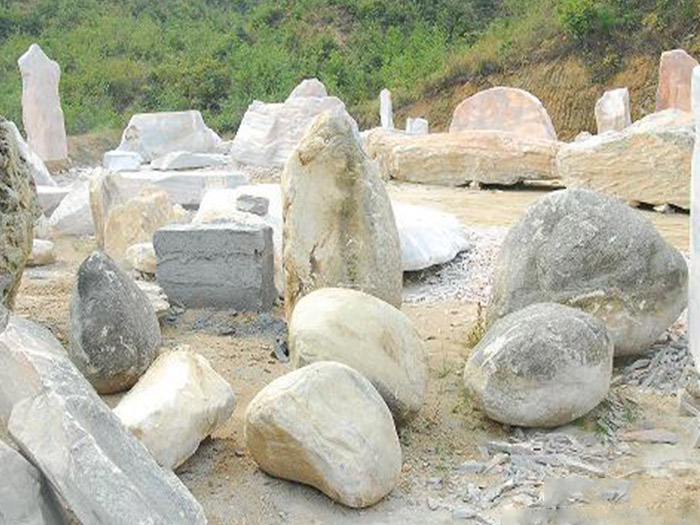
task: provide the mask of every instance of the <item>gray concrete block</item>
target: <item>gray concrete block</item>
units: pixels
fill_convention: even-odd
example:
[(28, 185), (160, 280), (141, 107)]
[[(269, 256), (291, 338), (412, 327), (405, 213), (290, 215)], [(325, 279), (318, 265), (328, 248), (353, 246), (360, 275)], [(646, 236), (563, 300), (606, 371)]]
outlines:
[(222, 223), (198, 225), (194, 224), (166, 226), (155, 232), (153, 242), (157, 259), (156, 278), (172, 304), (179, 304), (186, 307), (258, 312), (271, 310), (277, 295), (274, 283), (274, 263), (272, 229), (264, 224), (249, 224)]

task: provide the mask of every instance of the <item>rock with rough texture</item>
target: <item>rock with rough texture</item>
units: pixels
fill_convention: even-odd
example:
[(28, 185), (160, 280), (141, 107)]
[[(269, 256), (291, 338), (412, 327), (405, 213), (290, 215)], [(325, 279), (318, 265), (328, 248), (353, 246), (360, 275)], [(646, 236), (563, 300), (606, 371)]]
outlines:
[(480, 92), (466, 99), (455, 109), (449, 131), (454, 132), (469, 130), (484, 130), (508, 132), (530, 139), (540, 139), (556, 141), (557, 135), (549, 115), (539, 99), (530, 93), (520, 89), (508, 87), (495, 87)]
[(123, 133), (121, 142), (117, 151), (139, 153), (146, 163), (172, 152), (183, 151), (194, 153), (222, 153), (223, 141), (214, 131), (207, 127), (199, 111), (188, 111), (134, 114)]
[(44, 215), (40, 215), (38, 219), (36, 220), (34, 230), (34, 239), (47, 240), (51, 239), (53, 235), (49, 223), (48, 218)]
[(508, 233), (496, 262), (492, 292), (486, 315), (487, 324), (491, 325), (498, 319), (534, 303), (555, 302), (579, 308), (597, 317), (605, 323), (614, 341), (616, 355), (630, 355), (647, 351), (657, 339), (681, 314), (687, 303), (687, 265), (682, 255), (662, 238), (651, 223), (638, 212), (610, 197), (587, 190), (565, 190), (551, 193), (537, 201)]
[(108, 213), (104, 229), (104, 252), (116, 260), (123, 260), (129, 247), (138, 243), (151, 242), (153, 235), (157, 229), (176, 222), (174, 208), (167, 194), (161, 190), (150, 191), (146, 190), (139, 195), (123, 203), (112, 207)]
[(137, 152), (112, 150), (104, 153), (102, 166), (111, 172), (116, 173), (124, 171), (136, 171), (140, 169), (143, 162), (141, 155)]
[(52, 230), (58, 234), (76, 236), (93, 235), (95, 231), (93, 223), (90, 205), (90, 190), (89, 192), (90, 180), (80, 179), (74, 182), (69, 192), (61, 201), (51, 215), (49, 222)]
[(70, 359), (100, 394), (111, 394), (121, 392), (132, 387), (149, 367), (155, 358), (161, 341), (159, 324), (154, 311), (146, 295), (108, 256), (101, 252), (94, 252), (80, 265), (70, 307), (71, 327), (68, 352)]
[(27, 164), (31, 174), (37, 186), (57, 187), (57, 184), (39, 155), (34, 152), (25, 141), (16, 125), (12, 122), (7, 122), (16, 139), (20, 156), (24, 158)]
[(600, 403), (607, 395), (611, 383), (614, 351), (613, 342), (604, 324), (593, 316), (576, 309), (552, 303), (541, 303), (524, 308), (497, 321), (472, 351), (465, 367), (464, 378), (468, 392), (489, 418), (509, 425), (529, 427), (557, 427), (568, 423), (584, 415)]
[(427, 119), (421, 118), (408, 118), (406, 121), (406, 132), (413, 135), (425, 135), (429, 134), (429, 123)]
[(135, 283), (146, 295), (159, 320), (170, 311), (170, 304), (164, 290), (154, 281), (137, 280)]
[(145, 274), (154, 275), (156, 274), (156, 255), (152, 242), (136, 243), (128, 248), (125, 256), (127, 261), (133, 269)]
[[(109, 213), (112, 208), (124, 203), (137, 196), (139, 192), (138, 188), (132, 187), (125, 184), (122, 180), (122, 175), (106, 170), (99, 169), (94, 172), (89, 184), (89, 200), (91, 215), (93, 223), (97, 245), (100, 249), (104, 249), (104, 232), (106, 223)], [(147, 186), (148, 189), (155, 190), (154, 186)]]
[(288, 99), (311, 97), (323, 98), (328, 96), (327, 90), (322, 82), (315, 78), (303, 80), (289, 95)]
[(631, 125), (631, 120), (629, 91), (626, 87), (607, 91), (597, 102), (595, 108), (595, 112), (598, 134), (602, 134), (611, 131), (621, 131)]
[(4, 525), (63, 525), (65, 522), (61, 514), (60, 508), (54, 498), (40, 472), (19, 453), (0, 440), (0, 522)]
[(60, 344), (47, 329), (6, 312), (0, 312), (0, 421), (6, 425), (12, 438), (26, 457), (44, 473), (51, 488), (76, 516), (80, 523), (124, 525), (144, 524), (163, 525), (206, 525), (206, 518), (201, 507), (175, 475), (159, 467), (143, 445), (128, 432), (69, 360)]
[(236, 201), (236, 209), (240, 211), (264, 217), (268, 215), (269, 207), (269, 200), (265, 197), (248, 194), (241, 194)]
[(381, 395), (397, 421), (403, 423), (413, 418), (421, 408), (424, 400), (427, 377), (426, 353), (420, 336), (407, 316), (390, 305), (370, 295), (353, 290), (338, 288), (325, 288), (313, 292), (301, 299), (294, 310), (289, 326), (289, 350), (292, 364), (298, 368), (320, 361), (332, 361), (342, 363), (355, 369), (370, 381)]
[(334, 500), (351, 507), (360, 508), (375, 504), (389, 493), (399, 481), (402, 461), (400, 446), (390, 411), (371, 383), (355, 370), (339, 363), (323, 362), (311, 365), (282, 376), (265, 387), (249, 404), (245, 419), (245, 439), (252, 456), (261, 469), (273, 476), (310, 485), (321, 491)]
[(559, 150), (557, 157), (557, 170), (566, 187), (588, 188), (616, 196), (628, 202), (641, 202), (654, 205), (672, 204), (687, 209), (690, 204), (689, 191), (690, 165), (695, 136), (692, 126), (678, 126), (678, 112), (671, 111), (667, 114), (654, 114), (617, 133), (606, 133), (581, 142), (565, 144)]
[(696, 67), (693, 72), (692, 86), (693, 114), (697, 125), (695, 129), (696, 135), (692, 166), (691, 195), (691, 235), (690, 250), (691, 254), (688, 313), (689, 346), (697, 369), (700, 373), (700, 67)]
[(160, 355), (146, 373), (113, 411), (122, 422), (148, 449), (161, 466), (174, 470), (195, 453), (201, 441), (209, 436), (229, 419), (235, 406), (234, 392), (231, 387), (211, 366), (203, 356), (182, 349)]
[(39, 204), (47, 217), (50, 217), (55, 210), (66, 196), (70, 193), (71, 188), (69, 187), (45, 186), (38, 185), (36, 188)]
[(326, 112), (319, 116), (307, 131), (289, 160), (282, 176), (282, 188), (284, 221), (283, 234), (284, 265), (286, 278), (285, 307), (289, 319), (298, 299), (314, 290), (326, 287), (352, 288), (366, 292), (400, 308), (403, 288), (400, 243), (390, 200), (374, 164), (364, 152), (354, 122), (345, 112)]
[(256, 100), (248, 107), (231, 146), (230, 155), (237, 163), (267, 168), (283, 168), (289, 157), (304, 133), (316, 116), (325, 111), (342, 109), (346, 108), (341, 100), (335, 97), (301, 96), (291, 96), (283, 103), (268, 104)]
[(59, 64), (48, 57), (38, 44), (32, 44), (26, 53), (19, 58), (18, 63), (22, 78), (22, 104), (24, 128), (27, 134), (29, 146), (36, 152), (43, 161), (65, 161), (68, 157), (67, 142), (64, 119), (59, 93), (59, 87), (61, 72)]
[(41, 213), (37, 198), (35, 185), (26, 163), (21, 156), (13, 130), (9, 123), (0, 118), (0, 305), (4, 304), (10, 308), (14, 307), (14, 300), (21, 281), (21, 277), (32, 248), (34, 224)]
[(680, 48), (662, 53), (659, 68), (659, 79), (656, 97), (656, 111), (674, 108), (687, 112), (691, 112), (691, 80), (693, 69), (698, 66), (698, 62), (685, 51)]
[(26, 265), (32, 267), (39, 266), (43, 266), (51, 264), (55, 262), (56, 258), (54, 247), (54, 243), (48, 240), (34, 239), (33, 244), (32, 251)]
[(539, 180), (556, 179), (556, 155), (561, 143), (548, 140), (529, 138), (499, 131), (468, 131), (415, 136), (378, 129), (365, 134), (364, 143), (369, 156), (377, 162), (383, 179), (389, 178), (415, 183), (460, 186), (473, 182), (510, 185), (526, 180)]
[(186, 151), (175, 151), (167, 154), (152, 161), (150, 165), (152, 169), (161, 171), (194, 169), (225, 166), (228, 162), (228, 157), (222, 154), (202, 153), (194, 153)]
[(382, 129), (394, 130), (392, 96), (391, 91), (387, 89), (383, 89), (380, 93), (380, 120)]

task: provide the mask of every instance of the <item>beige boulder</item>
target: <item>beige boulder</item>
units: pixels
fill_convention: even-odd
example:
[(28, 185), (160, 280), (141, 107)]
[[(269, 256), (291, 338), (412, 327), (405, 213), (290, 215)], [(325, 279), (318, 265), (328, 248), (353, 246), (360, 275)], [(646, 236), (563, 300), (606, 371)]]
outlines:
[(331, 287), (353, 288), (369, 293), (397, 307), (401, 306), (402, 288), (402, 263), (398, 232), (389, 198), (375, 165), (364, 152), (354, 121), (344, 112), (322, 112), (308, 129), (287, 163), (282, 178), (283, 222), (283, 255), (286, 278), (285, 293), (285, 307), (289, 318), (299, 298), (318, 288)]
[(156, 265), (157, 261), (155, 251), (152, 242), (136, 243), (129, 247), (126, 252), (126, 259), (127, 261), (133, 269), (145, 274), (154, 275), (156, 274)]
[(390, 178), (408, 182), (452, 186), (459, 186), (474, 182), (511, 185), (524, 180), (544, 180), (557, 178), (555, 160), (560, 143), (556, 141), (523, 137), (512, 133), (497, 131), (466, 131), (450, 133), (437, 133), (419, 136), (377, 129), (364, 134), (365, 147), (369, 155), (378, 164), (382, 178)]
[(484, 130), (510, 132), (523, 137), (540, 139), (557, 140), (557, 135), (549, 115), (539, 99), (530, 93), (520, 89), (508, 87), (495, 87), (478, 93), (468, 98), (458, 105), (454, 112), (449, 131), (454, 132), (469, 130)]
[(687, 112), (691, 112), (691, 82), (693, 70), (699, 63), (685, 51), (680, 48), (662, 53), (659, 68), (659, 78), (656, 99), (656, 111), (674, 108)]
[(390, 411), (373, 385), (358, 372), (348, 366), (331, 362), (321, 362), (297, 370), (279, 378), (263, 389), (251, 402), (246, 412), (245, 423), (245, 439), (252, 456), (261, 469), (273, 476), (313, 486), (334, 500), (351, 507), (360, 508), (375, 504), (389, 493), (399, 481), (402, 462), (400, 446)]
[(690, 205), (690, 180), (691, 160), (694, 144), (694, 131), (692, 126), (677, 126), (687, 121), (682, 112), (671, 111), (651, 115), (619, 133), (609, 133), (583, 141), (562, 145), (557, 156), (557, 170), (567, 188), (589, 188), (618, 197), (629, 202), (640, 202), (654, 205), (671, 204), (687, 209)]
[(415, 416), (422, 406), (425, 394), (427, 375), (425, 350), (420, 336), (407, 316), (392, 306), (370, 295), (353, 290), (334, 288), (325, 288), (308, 294), (297, 304), (289, 325), (289, 345), (291, 362), (298, 368), (320, 361), (333, 361), (345, 364), (357, 370), (369, 379), (382, 396), (397, 421), (404, 422)]

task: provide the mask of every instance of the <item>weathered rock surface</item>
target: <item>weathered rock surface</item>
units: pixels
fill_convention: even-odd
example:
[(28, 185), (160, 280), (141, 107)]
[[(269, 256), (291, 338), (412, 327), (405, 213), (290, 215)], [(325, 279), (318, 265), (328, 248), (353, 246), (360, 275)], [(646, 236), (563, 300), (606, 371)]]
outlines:
[(282, 176), (282, 187), (284, 222), (284, 263), (286, 279), (285, 306), (288, 318), (301, 297), (318, 288), (331, 287), (353, 288), (369, 293), (397, 307), (401, 306), (402, 280), (401, 254), (398, 233), (390, 201), (375, 165), (364, 152), (353, 120), (344, 112), (326, 112), (319, 116), (307, 131), (289, 160)]
[(59, 90), (61, 71), (57, 62), (50, 60), (38, 44), (32, 44), (26, 53), (19, 58), (18, 63), (22, 78), (22, 103), (24, 128), (27, 134), (29, 146), (36, 152), (43, 161), (62, 161), (68, 159), (67, 142), (64, 119), (60, 101)]
[(136, 171), (140, 169), (143, 162), (141, 155), (137, 152), (112, 150), (103, 154), (103, 167), (114, 173), (125, 171)]
[(687, 265), (682, 255), (662, 238), (650, 222), (637, 212), (614, 199), (588, 190), (564, 190), (548, 194), (530, 207), (523, 218), (509, 231), (496, 262), (492, 292), (486, 315), (488, 325), (504, 316), (534, 303), (555, 302), (579, 308), (595, 316), (604, 322), (614, 341), (616, 355), (638, 354), (649, 349), (656, 340), (681, 314), (687, 303)]
[(174, 170), (195, 169), (211, 167), (224, 166), (228, 163), (228, 159), (227, 155), (211, 153), (194, 153), (186, 151), (175, 151), (167, 154), (152, 161), (150, 165), (152, 169), (161, 171)]
[(152, 242), (146, 242), (144, 243), (138, 243), (131, 246), (126, 250), (126, 259), (132, 268), (140, 272), (151, 275), (156, 275), (156, 255)]
[(5, 312), (0, 313), (0, 418), (21, 450), (45, 475), (51, 486), (81, 522), (121, 525), (148, 523), (155, 525), (203, 525), (207, 522), (202, 508), (175, 475), (160, 468), (142, 444), (128, 432), (71, 363), (58, 342), (47, 329)]
[(596, 102), (595, 111), (598, 135), (611, 131), (621, 131), (631, 125), (631, 120), (629, 91), (626, 87), (617, 89), (606, 91), (602, 97)]
[(557, 156), (557, 169), (566, 187), (588, 188), (612, 195), (631, 202), (641, 202), (654, 205), (671, 204), (687, 209), (690, 205), (689, 189), (690, 165), (694, 141), (694, 132), (692, 126), (679, 127), (675, 125), (688, 119), (672, 111), (666, 114), (654, 114), (635, 123), (621, 132), (600, 135), (584, 141), (566, 144), (561, 147)]
[(527, 91), (508, 87), (495, 87), (480, 92), (466, 99), (455, 109), (449, 131), (454, 132), (469, 130), (484, 130), (508, 132), (531, 139), (557, 140), (557, 135), (549, 115), (539, 99)]
[(35, 186), (27, 165), (21, 156), (12, 126), (0, 118), (0, 303), (12, 308), (15, 296), (19, 288), (23, 271), (32, 249), (34, 224), (41, 213), (38, 203)]
[[(90, 209), (97, 245), (100, 249), (104, 249), (105, 241), (104, 232), (109, 213), (112, 208), (124, 203), (137, 196), (139, 192), (138, 188), (129, 186), (123, 182), (121, 174), (115, 173), (110, 171), (98, 169), (94, 173), (90, 180), (89, 187), (89, 199)], [(154, 186), (147, 186), (148, 189), (155, 190)]]
[(685, 51), (680, 48), (662, 53), (659, 68), (659, 79), (656, 97), (656, 111), (674, 108), (687, 112), (691, 112), (691, 79), (693, 70), (699, 63)]
[(31, 253), (26, 266), (43, 266), (51, 264), (55, 262), (56, 258), (54, 247), (54, 243), (48, 240), (34, 239)]
[(85, 179), (78, 179), (73, 184), (69, 192), (61, 201), (51, 215), (49, 222), (52, 230), (58, 234), (77, 236), (90, 235), (95, 233), (90, 206), (90, 190), (89, 192), (90, 181)]
[(234, 393), (230, 386), (211, 366), (203, 356), (183, 349), (161, 354), (131, 391), (120, 401), (114, 412), (128, 429), (144, 443), (158, 463), (165, 468), (175, 469), (196, 452), (201, 441), (210, 435), (230, 417), (235, 405)]
[(435, 133), (427, 135), (415, 136), (376, 129), (365, 134), (364, 142), (366, 150), (370, 157), (377, 162), (383, 179), (389, 178), (416, 183), (459, 186), (474, 182), (511, 185), (524, 180), (544, 180), (557, 178), (555, 161), (560, 142), (529, 138), (499, 131), (466, 131), (450, 133)]
[(339, 362), (354, 368), (370, 381), (381, 395), (397, 421), (403, 423), (415, 416), (422, 407), (425, 394), (427, 377), (426, 354), (421, 338), (411, 322), (401, 311), (373, 296), (353, 290), (338, 288), (325, 288), (313, 292), (306, 296), (297, 304), (289, 324), (289, 346), (291, 363), (297, 368), (321, 361)]
[(489, 418), (509, 425), (531, 427), (554, 427), (566, 424), (582, 416), (599, 404), (606, 397), (611, 382), (614, 350), (612, 339), (601, 321), (579, 310), (553, 303), (541, 303), (524, 308), (497, 321), (473, 350), (465, 367), (464, 378), (468, 392)]
[(425, 135), (429, 133), (429, 123), (427, 119), (421, 118), (408, 118), (406, 121), (406, 127), (405, 131), (410, 134), (417, 135)]
[(322, 98), (328, 96), (327, 90), (322, 82), (315, 78), (303, 80), (289, 95), (288, 100), (294, 98), (317, 97)]
[(94, 252), (80, 265), (70, 307), (71, 329), (68, 353), (71, 360), (100, 394), (110, 394), (127, 390), (135, 384), (155, 359), (161, 341), (159, 324), (153, 308), (145, 294), (108, 256), (101, 252)]
[(359, 372), (339, 363), (325, 362), (311, 365), (282, 376), (265, 387), (251, 402), (246, 412), (245, 435), (248, 448), (259, 467), (273, 476), (311, 485), (335, 500), (348, 506), (359, 508), (373, 505), (389, 493), (399, 480), (402, 460), (400, 447), (391, 413), (377, 391)]
[(70, 193), (71, 188), (69, 187), (45, 186), (37, 185), (36, 188), (39, 204), (47, 217), (50, 217), (66, 196)]
[(263, 217), (267, 215), (269, 210), (269, 200), (265, 197), (248, 194), (241, 194), (236, 201), (236, 208), (240, 211), (247, 213), (251, 213)]
[(145, 113), (133, 115), (123, 133), (121, 142), (117, 151), (139, 153), (146, 163), (170, 153), (180, 151), (187, 151), (193, 153), (222, 153), (223, 141), (214, 131), (207, 127), (199, 111), (190, 110), (178, 112)]
[(380, 120), (382, 129), (394, 130), (392, 96), (391, 91), (387, 89), (383, 89), (380, 93)]
[(7, 122), (14, 135), (20, 156), (25, 159), (31, 174), (37, 186), (41, 186), (56, 187), (57, 185), (43, 161), (29, 146), (25, 141), (16, 125), (12, 122)]
[(335, 97), (320, 97), (315, 95), (321, 91), (317, 89), (312, 90), (313, 96), (301, 96), (306, 88), (299, 90), (295, 96), (291, 96), (283, 103), (267, 104), (256, 100), (248, 107), (231, 147), (230, 155), (238, 163), (267, 168), (283, 168), (289, 157), (304, 133), (316, 116), (325, 111), (342, 109), (346, 108), (341, 100)]
[(692, 103), (693, 115), (697, 124), (695, 130), (696, 134), (695, 145), (692, 162), (691, 201), (690, 251), (691, 255), (689, 293), (688, 316), (689, 346), (698, 372), (700, 372), (700, 67), (696, 67), (693, 71), (692, 86)]

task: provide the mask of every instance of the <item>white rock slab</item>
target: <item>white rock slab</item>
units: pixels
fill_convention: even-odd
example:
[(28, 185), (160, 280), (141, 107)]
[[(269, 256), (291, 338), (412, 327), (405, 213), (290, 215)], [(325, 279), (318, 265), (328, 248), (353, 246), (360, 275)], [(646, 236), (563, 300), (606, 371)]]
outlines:
[(40, 472), (19, 453), (0, 440), (0, 522), (4, 525), (63, 525), (65, 522), (61, 516), (60, 510), (49, 490)]
[(230, 154), (235, 162), (265, 168), (283, 168), (289, 156), (296, 146), (306, 129), (318, 114), (328, 110), (344, 109), (345, 106), (341, 100), (335, 97), (301, 96), (290, 97), (283, 103), (268, 104), (255, 100), (247, 110), (232, 144)]
[(408, 118), (406, 122), (406, 132), (413, 135), (424, 135), (429, 134), (429, 123), (426, 119), (422, 118)]
[(318, 97), (320, 98), (329, 96), (324, 84), (316, 78), (303, 80), (291, 93), (288, 98), (288, 99), (304, 97)]
[(36, 152), (43, 161), (62, 161), (68, 158), (67, 142), (65, 128), (64, 117), (60, 102), (59, 87), (61, 72), (60, 67), (57, 62), (50, 60), (38, 44), (32, 44), (26, 53), (19, 58), (18, 63), (22, 78), (22, 103), (24, 127), (28, 137), (29, 146)]
[(62, 201), (71, 191), (70, 187), (47, 186), (41, 185), (36, 186), (39, 203), (42, 209), (47, 216), (51, 215), (55, 209), (59, 206)]
[(51, 264), (55, 262), (56, 258), (54, 247), (54, 243), (48, 240), (34, 239), (33, 242), (32, 251), (26, 265), (32, 267), (39, 266), (43, 266)]
[(37, 186), (42, 185), (52, 187), (58, 186), (40, 156), (35, 153), (29, 146), (22, 136), (14, 122), (9, 122), (9, 126), (16, 139), (20, 154), (27, 162), (35, 182)]
[(689, 281), (689, 306), (688, 315), (690, 348), (696, 367), (700, 372), (700, 65), (693, 70), (692, 83), (692, 106), (696, 132), (695, 145), (692, 162), (691, 201), (691, 257)]
[(51, 229), (58, 234), (79, 236), (86, 235), (94, 235), (94, 229), (90, 205), (89, 186), (89, 181), (85, 180), (77, 180), (72, 186), (70, 191), (61, 202), (51, 215), (49, 222)]
[(165, 468), (175, 469), (196, 452), (200, 442), (227, 421), (234, 409), (235, 399), (233, 389), (211, 366), (204, 356), (185, 350), (162, 353), (130, 392), (123, 399), (113, 411), (125, 426), (144, 443), (158, 463)]
[(178, 151), (167, 154), (152, 161), (150, 165), (151, 169), (162, 171), (192, 169), (226, 166), (228, 162), (228, 156), (221, 154), (192, 153), (185, 151)]
[(629, 91), (626, 87), (613, 90), (606, 91), (602, 97), (596, 102), (595, 111), (598, 135), (609, 131), (621, 131), (631, 125), (631, 120)]
[(387, 89), (383, 89), (380, 93), (380, 117), (381, 127), (385, 129), (394, 129), (393, 114), (393, 108), (391, 91)]
[(135, 171), (140, 169), (143, 160), (140, 154), (136, 152), (112, 150), (107, 152), (103, 155), (103, 167), (113, 172), (131, 171)]
[(203, 509), (176, 476), (158, 465), (144, 447), (121, 423), (70, 361), (60, 344), (47, 329), (3, 311), (0, 315), (0, 418), (23, 453), (43, 472), (51, 486), (81, 523), (123, 525), (143, 524), (162, 525), (203, 525), (207, 522)]
[(179, 112), (146, 113), (133, 115), (128, 125), (124, 131), (118, 151), (139, 153), (145, 161), (149, 162), (168, 153), (179, 151), (187, 151), (195, 153), (222, 153), (223, 141), (214, 131), (207, 127), (199, 111), (190, 110)]

